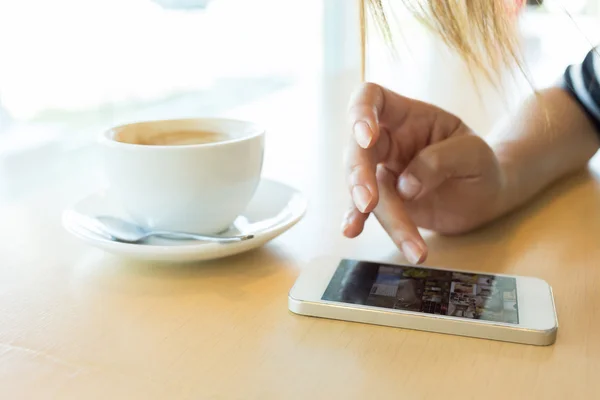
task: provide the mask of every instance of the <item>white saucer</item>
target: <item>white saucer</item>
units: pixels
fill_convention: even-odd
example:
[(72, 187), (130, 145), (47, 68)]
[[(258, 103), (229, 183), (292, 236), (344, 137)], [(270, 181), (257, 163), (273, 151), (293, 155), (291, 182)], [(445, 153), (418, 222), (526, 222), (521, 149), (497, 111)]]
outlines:
[(113, 254), (133, 259), (176, 262), (199, 261), (225, 257), (251, 250), (263, 245), (294, 226), (303, 217), (308, 203), (300, 192), (279, 182), (263, 179), (246, 210), (236, 221), (236, 228), (232, 228), (228, 233), (239, 234), (241, 230), (254, 234), (253, 239), (225, 244), (189, 241), (178, 241), (158, 238), (154, 238), (143, 244), (131, 244), (112, 241), (80, 228), (67, 216), (73, 212), (89, 216), (104, 215), (113, 215), (128, 219), (124, 211), (103, 192), (93, 194), (79, 201), (63, 214), (63, 225), (68, 232), (89, 244)]

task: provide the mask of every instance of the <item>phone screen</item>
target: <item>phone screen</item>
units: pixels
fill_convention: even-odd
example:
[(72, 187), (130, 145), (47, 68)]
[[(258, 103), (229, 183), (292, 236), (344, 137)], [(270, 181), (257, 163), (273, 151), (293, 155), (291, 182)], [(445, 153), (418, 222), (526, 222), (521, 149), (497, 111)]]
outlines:
[(518, 324), (518, 308), (516, 282), (516, 278), (458, 272), (453, 271), (350, 260), (342, 260), (322, 296), (322, 300), (353, 304), (357, 304), (416, 312), (490, 321)]

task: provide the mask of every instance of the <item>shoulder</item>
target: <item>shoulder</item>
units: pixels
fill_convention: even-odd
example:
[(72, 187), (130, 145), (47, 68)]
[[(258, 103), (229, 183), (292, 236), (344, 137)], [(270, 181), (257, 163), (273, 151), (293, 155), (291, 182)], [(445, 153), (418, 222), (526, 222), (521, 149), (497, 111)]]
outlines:
[(597, 123), (597, 127), (600, 127), (600, 45), (589, 51), (581, 63), (571, 65), (567, 67), (563, 75), (563, 87), (571, 93)]

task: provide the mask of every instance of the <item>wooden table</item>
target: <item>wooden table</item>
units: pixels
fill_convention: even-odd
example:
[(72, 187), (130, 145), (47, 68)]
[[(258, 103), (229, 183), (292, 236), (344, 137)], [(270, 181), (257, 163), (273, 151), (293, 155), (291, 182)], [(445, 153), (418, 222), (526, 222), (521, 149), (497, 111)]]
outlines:
[(328, 77), (319, 84), (304, 84), (266, 99), (264, 103), (235, 111), (235, 117), (256, 119), (270, 129), (264, 176), (283, 180), (303, 190), (310, 199), (309, 213), (298, 226), (259, 250), (231, 258), (200, 264), (174, 265), (127, 262), (88, 247), (68, 235), (60, 226), (60, 213), (69, 202), (104, 185), (94, 147), (70, 147), (66, 142), (3, 160), (0, 169), (0, 399), (349, 399), (494, 398), (509, 399), (542, 398), (596, 398), (600, 390), (600, 180), (596, 167), (559, 183), (525, 208), (479, 232), (459, 237), (427, 236), (431, 256), (426, 264), (543, 277), (554, 287), (560, 323), (559, 336), (554, 347), (536, 347), (296, 316), (287, 310), (287, 293), (306, 262), (324, 254), (391, 261), (405, 261), (373, 219), (368, 225), (366, 234), (355, 240), (342, 239), (338, 229), (347, 203), (342, 166), (342, 146), (348, 133), (345, 127), (346, 98), (353, 85)]

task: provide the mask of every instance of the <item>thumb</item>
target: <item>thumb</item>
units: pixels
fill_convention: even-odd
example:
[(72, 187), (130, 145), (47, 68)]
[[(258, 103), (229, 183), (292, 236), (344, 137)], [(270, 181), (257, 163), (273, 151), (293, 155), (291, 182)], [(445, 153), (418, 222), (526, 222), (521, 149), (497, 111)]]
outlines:
[(493, 152), (484, 140), (475, 135), (459, 135), (436, 143), (425, 148), (417, 154), (398, 178), (398, 191), (405, 200), (415, 200), (421, 198), (435, 190), (444, 182), (449, 179), (464, 178), (472, 178), (480, 176), (490, 159), (494, 157)]

